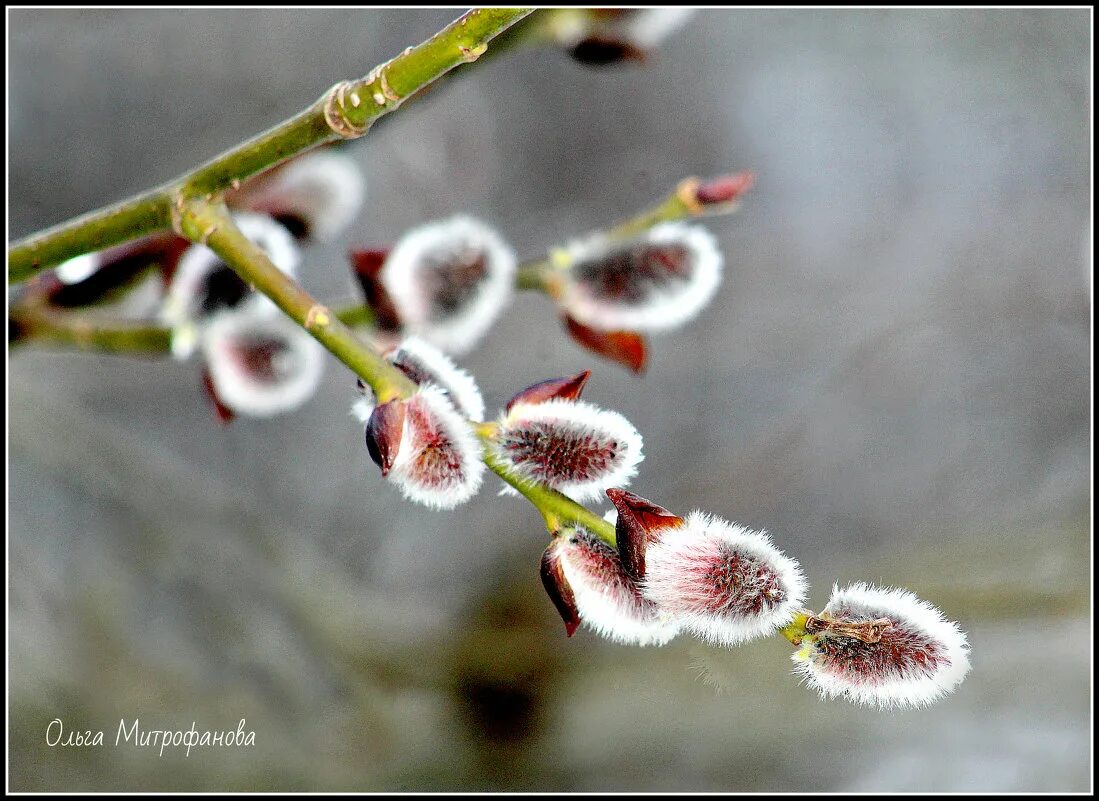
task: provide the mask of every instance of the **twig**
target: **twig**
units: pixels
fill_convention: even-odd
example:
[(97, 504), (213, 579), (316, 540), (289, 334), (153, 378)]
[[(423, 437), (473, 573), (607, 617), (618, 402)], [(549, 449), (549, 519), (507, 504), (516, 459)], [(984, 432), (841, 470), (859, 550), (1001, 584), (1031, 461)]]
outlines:
[(136, 321), (99, 320), (90, 315), (58, 313), (45, 308), (24, 306), (12, 309), (9, 319), (9, 341), (12, 346), (26, 344), (31, 341), (86, 351), (155, 355), (170, 352), (171, 331), (167, 328)]
[(90, 213), (24, 239), (9, 249), (8, 283), (18, 283), (68, 259), (178, 225), (179, 203), (188, 198), (215, 195), (304, 151), (332, 141), (362, 136), (376, 119), (395, 110), (409, 97), (458, 65), (473, 61), (487, 49), (490, 40), (529, 14), (532, 9), (476, 9), (468, 12), (421, 45), (406, 50), (359, 80), (339, 82), (303, 112), (174, 181), (116, 205)]
[[(272, 263), (262, 249), (249, 240), (236, 226), (225, 205), (197, 199), (186, 202), (180, 210), (180, 231), (192, 241), (204, 243), (247, 283), (272, 300), (283, 312), (300, 325), (354, 373), (371, 387), (380, 403), (411, 396), (418, 388), (400, 370), (393, 366), (355, 335), (353, 331)], [(615, 540), (613, 527), (597, 515), (558, 492), (541, 486), (533, 486), (512, 473), (493, 456), (492, 449), (487, 446), (492, 434), (482, 427), (477, 430), (486, 445), (482, 457), (489, 468), (531, 501), (547, 521), (554, 519), (577, 522), (589, 528), (613, 545)]]

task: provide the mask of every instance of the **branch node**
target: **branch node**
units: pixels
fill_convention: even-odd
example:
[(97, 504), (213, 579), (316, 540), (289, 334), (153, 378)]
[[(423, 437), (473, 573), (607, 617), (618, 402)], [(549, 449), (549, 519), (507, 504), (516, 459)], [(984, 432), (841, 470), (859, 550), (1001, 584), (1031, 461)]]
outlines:
[(703, 214), (705, 207), (699, 200), (697, 196), (698, 189), (700, 185), (700, 180), (696, 177), (689, 177), (680, 182), (676, 189), (676, 196), (684, 205), (688, 210), (691, 215), (696, 216)]
[(184, 230), (183, 223), (184, 212), (186, 200), (182, 193), (177, 193), (169, 205), (169, 212), (171, 227), (174, 232), (185, 238), (189, 238)]
[(464, 45), (459, 45), (459, 51), (461, 52), (463, 60), (470, 64), (475, 61), (488, 50), (487, 43), (482, 42), (471, 48)]
[(315, 328), (322, 328), (328, 326), (331, 321), (331, 317), (327, 308), (320, 304), (314, 304), (307, 312), (304, 322), (304, 326), (306, 330), (311, 331)]
[(336, 84), (327, 92), (323, 108), (323, 112), (326, 123), (331, 130), (343, 139), (352, 139), (360, 137), (365, 134), (370, 125), (357, 125), (349, 121), (346, 116), (346, 105), (345, 96), (352, 85), (351, 81), (343, 81)]
[(401, 96), (389, 86), (386, 69), (390, 63), (388, 62), (379, 68), (378, 73), (378, 78), (381, 91), (385, 98), (390, 101), (395, 102), (401, 100)]
[(210, 237), (217, 231), (219, 227), (217, 223), (212, 223), (206, 228), (201, 233), (198, 240), (199, 244), (206, 245)]

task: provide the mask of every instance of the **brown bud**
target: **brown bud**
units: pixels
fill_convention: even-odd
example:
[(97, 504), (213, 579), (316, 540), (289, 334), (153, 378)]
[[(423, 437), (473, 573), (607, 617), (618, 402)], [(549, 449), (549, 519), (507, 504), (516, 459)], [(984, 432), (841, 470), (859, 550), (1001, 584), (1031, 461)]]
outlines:
[(542, 556), (541, 565), (541, 576), (543, 584), (551, 600), (565, 623), (566, 633), (568, 637), (572, 636), (580, 624), (580, 617), (572, 589), (564, 575), (561, 563), (555, 548), (555, 543), (551, 543)]
[(825, 611), (819, 615), (810, 615), (804, 625), (805, 631), (810, 634), (814, 634), (824, 631), (836, 636), (849, 637), (868, 644), (877, 643), (881, 641), (883, 633), (892, 626), (892, 621), (888, 618), (881, 618), (860, 621), (834, 620)]
[(393, 465), (401, 444), (406, 413), (404, 400), (397, 399), (376, 406), (367, 423), (365, 436), (368, 452), (375, 463), (379, 465), (383, 476), (387, 476)]
[(593, 66), (600, 66), (627, 61), (642, 63), (647, 60), (647, 53), (642, 49), (628, 42), (618, 39), (602, 36), (591, 36), (582, 40), (572, 47), (570, 52), (573, 58), (581, 63)]
[(354, 273), (361, 286), (367, 303), (375, 313), (378, 326), (383, 329), (393, 331), (400, 329), (401, 320), (393, 302), (380, 280), (380, 273), (389, 254), (389, 248), (352, 250), (349, 254), (353, 265)]
[(755, 179), (754, 173), (747, 171), (725, 175), (700, 182), (695, 189), (695, 198), (702, 206), (732, 203), (753, 186)]
[(506, 411), (510, 412), (514, 405), (521, 403), (528, 404), (536, 404), (555, 399), (570, 400), (578, 399), (590, 375), (590, 371), (586, 370), (576, 375), (565, 378), (552, 379), (537, 383), (517, 393), (506, 405)]
[(636, 580), (645, 576), (645, 552), (647, 544), (665, 528), (684, 526), (684, 520), (671, 512), (637, 495), (622, 489), (612, 488), (605, 491), (618, 511), (616, 527), (616, 537), (620, 558), (624, 568)]
[(646, 361), (646, 349), (644, 337), (634, 331), (602, 331), (591, 328), (566, 315), (564, 319), (567, 331), (576, 342), (593, 352), (619, 363), (636, 373), (643, 372)]

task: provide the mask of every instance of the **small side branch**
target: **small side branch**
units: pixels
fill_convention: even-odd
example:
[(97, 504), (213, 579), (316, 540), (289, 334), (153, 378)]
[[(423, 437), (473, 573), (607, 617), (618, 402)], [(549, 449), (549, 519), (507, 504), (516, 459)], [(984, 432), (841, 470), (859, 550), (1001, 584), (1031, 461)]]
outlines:
[(166, 328), (139, 322), (129, 322), (112, 320), (100, 321), (93, 316), (56, 313), (43, 308), (17, 307), (12, 309), (9, 318), (9, 342), (12, 347), (32, 342), (84, 351), (160, 356), (169, 353), (171, 344), (171, 331)]

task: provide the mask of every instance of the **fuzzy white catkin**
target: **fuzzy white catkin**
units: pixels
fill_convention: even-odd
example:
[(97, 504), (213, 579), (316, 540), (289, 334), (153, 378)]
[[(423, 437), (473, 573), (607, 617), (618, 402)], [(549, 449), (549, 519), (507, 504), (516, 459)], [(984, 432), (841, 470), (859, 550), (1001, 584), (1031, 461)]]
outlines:
[(407, 499), (434, 509), (451, 509), (468, 501), (477, 493), (483, 481), (485, 466), (481, 459), (481, 444), (467, 421), (456, 411), (444, 391), (432, 384), (420, 388), (407, 402), (409, 406), (421, 409), (431, 420), (434, 427), (446, 438), (458, 466), (441, 482), (434, 476), (427, 475), (418, 460), (429, 443), (412, 421), (412, 413), (406, 414), (401, 442), (388, 476), (389, 480), (396, 484)]
[[(531, 439), (539, 450), (521, 457), (500, 446), (496, 447), (497, 456), (522, 478), (551, 487), (579, 501), (603, 499), (606, 488), (627, 486), (644, 457), (642, 436), (623, 415), (577, 400), (554, 399), (540, 403), (518, 403), (501, 416), (498, 440), (503, 441), (537, 429), (543, 436)], [(564, 450), (563, 442), (576, 442), (584, 437), (595, 443), (615, 443), (615, 457), (602, 472), (585, 475), (569, 472), (569, 465), (561, 463), (559, 456)], [(560, 472), (551, 475), (539, 469), (539, 463), (555, 462)], [(545, 452), (545, 462), (538, 459)]]
[[(839, 609), (858, 609), (858, 619), (890, 619), (893, 625), (882, 633), (882, 644), (855, 645), (855, 651), (884, 648), (881, 672), (869, 675), (844, 669), (842, 661), (830, 663), (822, 658), (814, 638), (807, 636), (801, 648), (792, 655), (796, 673), (823, 698), (842, 697), (857, 703), (884, 708), (922, 707), (938, 700), (956, 688), (970, 670), (967, 639), (956, 623), (946, 619), (940, 610), (905, 590), (879, 587), (863, 583), (855, 583), (842, 590), (835, 586), (829, 603), (821, 614), (831, 613)], [(910, 633), (933, 643), (937, 657), (932, 669), (913, 660), (914, 649), (926, 651), (925, 647), (908, 645), (891, 639), (897, 631)]]
[[(624, 241), (597, 234), (571, 243), (563, 252), (573, 268), (563, 274), (565, 287), (558, 301), (563, 309), (575, 319), (591, 327), (603, 330), (659, 331), (677, 328), (697, 316), (713, 297), (721, 282), (723, 257), (712, 234), (702, 226), (676, 222), (659, 224), (632, 239)], [(688, 267), (686, 275), (668, 275), (660, 286), (643, 281), (646, 290), (641, 297), (608, 297), (600, 293), (575, 269), (577, 265), (596, 264), (626, 250), (645, 246), (660, 247), (678, 246), (685, 249)]]
[[(493, 229), (481, 222), (465, 216), (458, 216), (439, 222), (435, 222), (412, 229), (399, 240), (386, 259), (379, 276), (382, 285), (393, 302), (405, 330), (450, 353), (461, 355), (471, 349), (490, 328), (512, 297), (517, 260), (515, 252)], [(443, 316), (436, 314), (434, 301), (425, 275), (435, 261), (467, 251), (478, 252), (484, 256), (486, 273), (457, 308)]]
[[(685, 629), (714, 644), (730, 646), (770, 634), (790, 622), (805, 600), (808, 586), (799, 565), (774, 546), (767, 534), (696, 511), (688, 515), (683, 526), (670, 529), (648, 546), (645, 553), (646, 571), (641, 587), (646, 597), (679, 619)], [(702, 583), (702, 576), (723, 577), (723, 583), (711, 585)], [(759, 601), (760, 610), (747, 612), (742, 609), (746, 601)], [(731, 554), (736, 554), (740, 575), (731, 575)], [(764, 591), (773, 585), (782, 595), (771, 599)]]
[[(237, 414), (255, 417), (268, 417), (297, 409), (314, 395), (322, 378), (325, 362), (325, 351), (318, 342), (286, 318), (242, 313), (218, 315), (201, 329), (200, 344), (218, 399)], [(247, 361), (241, 358), (239, 349), (256, 339), (279, 343), (281, 350), (275, 355), (274, 376), (253, 374), (248, 368)]]

